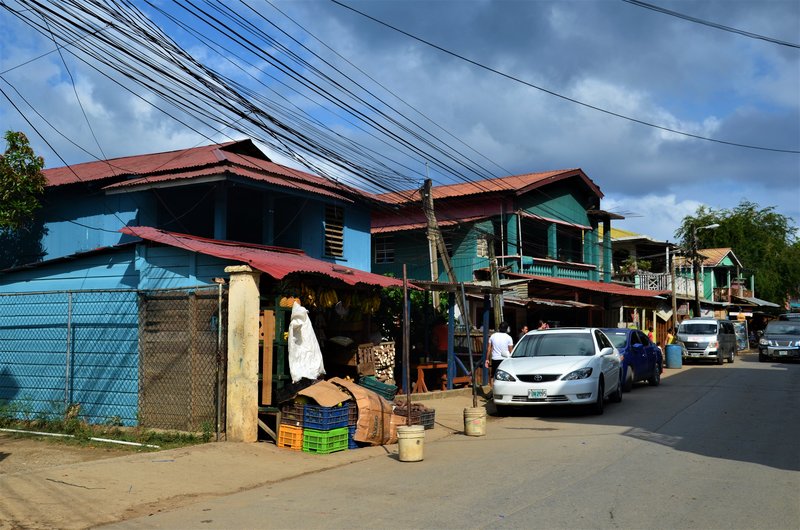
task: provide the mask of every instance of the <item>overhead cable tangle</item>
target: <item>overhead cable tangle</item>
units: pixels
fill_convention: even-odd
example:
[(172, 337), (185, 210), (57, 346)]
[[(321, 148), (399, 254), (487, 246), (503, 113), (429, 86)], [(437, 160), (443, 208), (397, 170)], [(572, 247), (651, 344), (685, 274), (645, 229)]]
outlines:
[(749, 149), (783, 153), (800, 154), (800, 149), (788, 149), (774, 148), (740, 143), (712, 138), (674, 129), (622, 114), (575, 99), (524, 80), (476, 61), (443, 47), (408, 32), (347, 5), (337, 0), (330, 1), (361, 16), (426, 45), (477, 67), (505, 78), (564, 100), (602, 113), (653, 128), (683, 136), (705, 141)]
[(783, 46), (800, 49), (800, 44), (797, 44), (746, 31), (712, 22), (701, 19), (670, 10), (638, 0), (621, 0), (624, 2), (634, 5), (679, 18), (696, 23), (722, 30), (738, 34), (755, 39), (762, 40)]

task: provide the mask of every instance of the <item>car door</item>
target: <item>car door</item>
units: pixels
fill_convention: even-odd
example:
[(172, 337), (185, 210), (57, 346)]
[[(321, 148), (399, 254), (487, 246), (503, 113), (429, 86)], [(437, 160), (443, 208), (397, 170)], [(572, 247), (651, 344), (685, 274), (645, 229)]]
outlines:
[(641, 360), (641, 377), (645, 378), (653, 373), (654, 365), (657, 364), (657, 360), (660, 355), (660, 351), (656, 345), (643, 333), (640, 333), (643, 346)]
[[(606, 382), (606, 394), (615, 387), (608, 382), (615, 381), (618, 386), (621, 383), (620, 378), (620, 363), (618, 355), (609, 355), (607, 356), (602, 356), (600, 360), (601, 364), (601, 368)], [(595, 336), (599, 349), (610, 348), (614, 349), (613, 345), (603, 332), (599, 330), (595, 330)]]
[(645, 345), (648, 341), (647, 337), (641, 331), (635, 330), (631, 332), (629, 354), (631, 358), (629, 363), (634, 372), (634, 379), (637, 381), (642, 379), (646, 373), (646, 358)]

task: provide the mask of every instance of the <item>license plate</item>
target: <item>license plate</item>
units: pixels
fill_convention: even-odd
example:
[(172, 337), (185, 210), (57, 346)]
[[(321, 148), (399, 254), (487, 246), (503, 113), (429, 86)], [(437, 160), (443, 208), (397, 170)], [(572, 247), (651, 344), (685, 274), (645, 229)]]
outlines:
[(547, 390), (545, 389), (529, 389), (529, 399), (543, 399), (547, 397)]
[(788, 351), (784, 350), (780, 350), (777, 352), (779, 356), (784, 356), (788, 355)]

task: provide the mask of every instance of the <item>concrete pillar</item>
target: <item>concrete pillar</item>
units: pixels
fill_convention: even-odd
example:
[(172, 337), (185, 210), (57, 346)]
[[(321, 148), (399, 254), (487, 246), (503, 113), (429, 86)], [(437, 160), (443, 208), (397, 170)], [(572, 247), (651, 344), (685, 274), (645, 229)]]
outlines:
[(259, 332), (259, 281), (260, 273), (245, 265), (226, 267), (224, 271), (230, 275), (228, 311), (228, 340), (226, 430), (228, 441), (249, 442), (257, 442), (258, 428), (258, 392), (259, 352), (258, 348)]

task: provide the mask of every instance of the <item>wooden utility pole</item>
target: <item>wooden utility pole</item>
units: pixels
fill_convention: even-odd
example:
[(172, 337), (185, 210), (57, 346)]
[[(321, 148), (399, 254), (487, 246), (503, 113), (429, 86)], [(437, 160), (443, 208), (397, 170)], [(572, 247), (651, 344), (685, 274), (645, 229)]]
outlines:
[(499, 274), (494, 246), (494, 236), (486, 235), (488, 257), (490, 264), (490, 279), (493, 290), (492, 297), (492, 301), (494, 320), (494, 329), (499, 331), (499, 325), (503, 320), (503, 316), (501, 298), (499, 291), (500, 284), (499, 279)]
[[(435, 216), (434, 207), (434, 203), (431, 190), (432, 184), (431, 179), (426, 179), (423, 186), (420, 191), (421, 193), (423, 211), (427, 220), (428, 237), (433, 238), (435, 242), (435, 246), (447, 274), (449, 282), (455, 285), (458, 281), (456, 277), (440, 230)], [(469, 316), (460, 298), (456, 296), (456, 302), (463, 319), (469, 325)], [(433, 281), (437, 281), (434, 277)]]

